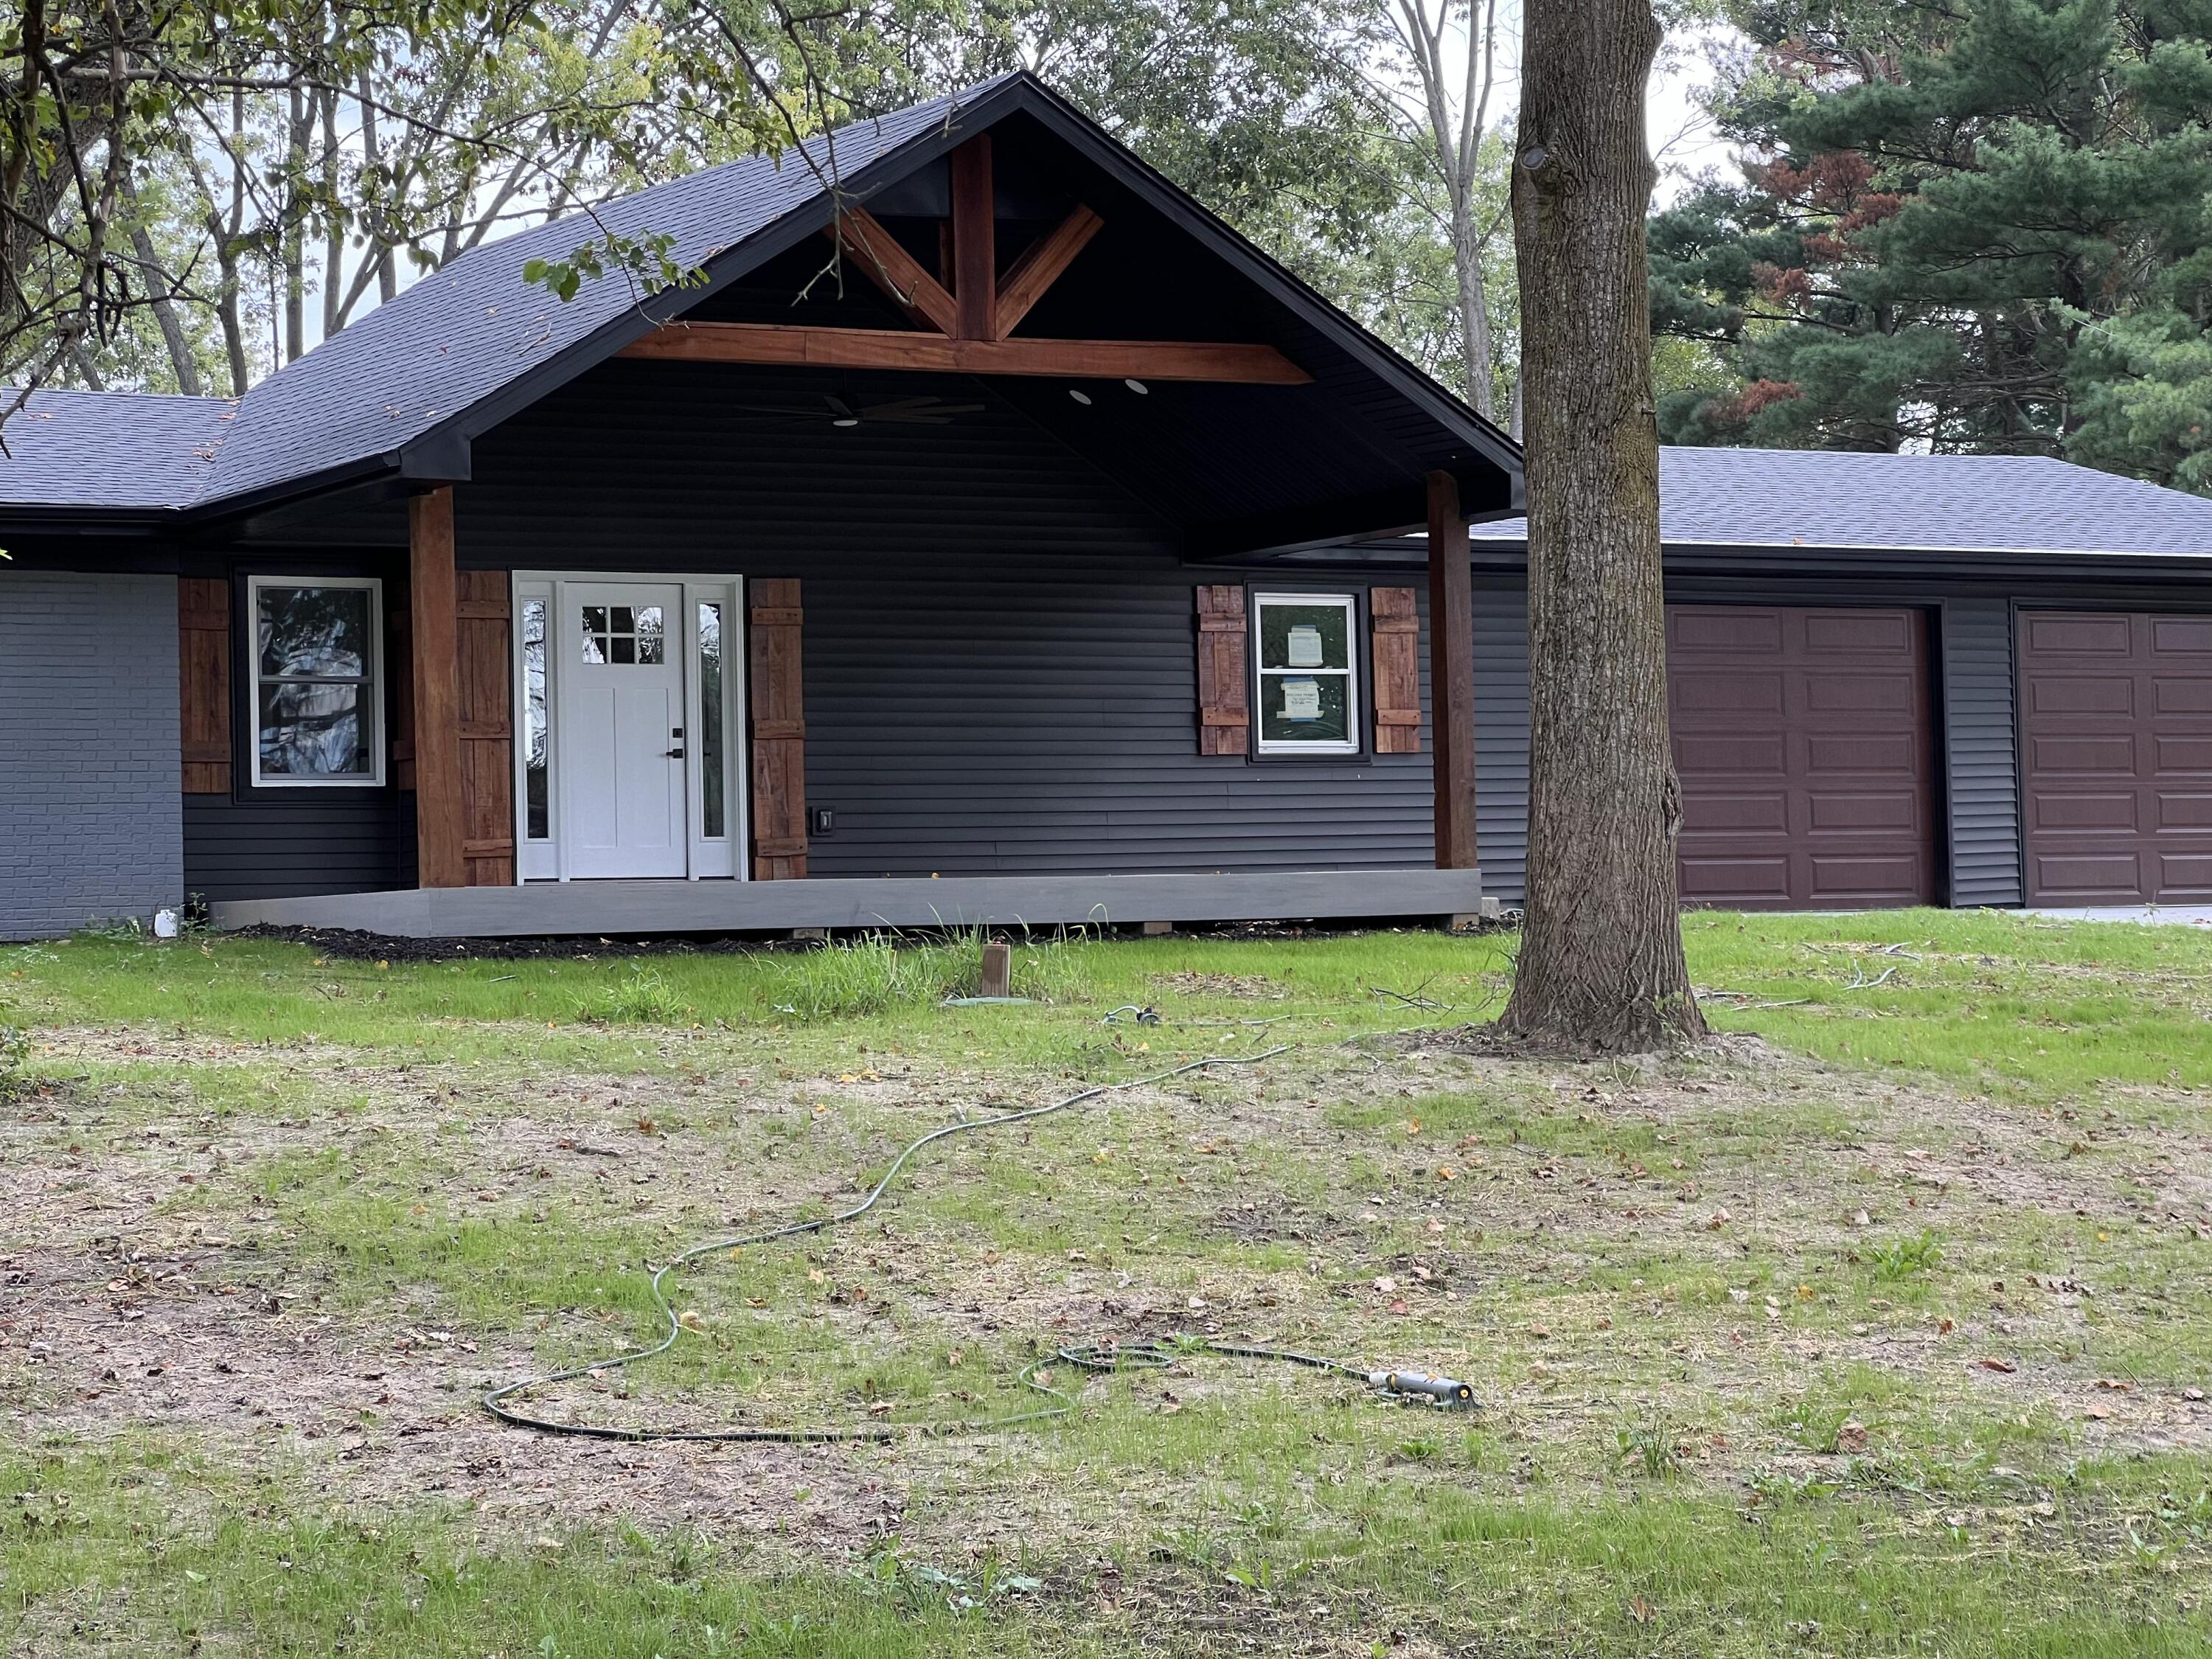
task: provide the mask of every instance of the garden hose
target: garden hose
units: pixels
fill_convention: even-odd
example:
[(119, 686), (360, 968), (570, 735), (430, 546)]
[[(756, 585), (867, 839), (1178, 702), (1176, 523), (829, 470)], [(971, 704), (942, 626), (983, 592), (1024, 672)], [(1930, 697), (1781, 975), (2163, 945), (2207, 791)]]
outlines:
[[(1202, 1058), (1144, 1077), (1099, 1085), (1045, 1105), (948, 1124), (919, 1136), (902, 1149), (874, 1187), (854, 1206), (826, 1216), (697, 1245), (679, 1254), (651, 1274), (649, 1290), (665, 1328), (658, 1340), (644, 1346), (518, 1381), (484, 1395), (483, 1408), (506, 1424), (554, 1434), (622, 1441), (815, 1443), (888, 1440), (909, 1433), (945, 1436), (985, 1431), (1066, 1416), (1075, 1409), (1075, 1397), (1050, 1385), (1040, 1374), (1048, 1361), (1033, 1361), (1017, 1374), (1016, 1382), (1055, 1403), (1005, 1416), (962, 1419), (931, 1425), (873, 1424), (822, 1428), (730, 1427), (702, 1429), (635, 1427), (541, 1417), (507, 1403), (530, 1391), (629, 1367), (658, 1357), (673, 1346), (685, 1327), (665, 1292), (670, 1277), (700, 1258), (830, 1230), (872, 1211), (915, 1152), (937, 1141), (974, 1131), (1001, 1127), (1058, 1113), (1116, 1091), (1155, 1085), (1195, 1071), (1258, 1063), (1289, 1052), (1287, 1044), (1250, 1054)], [(1468, 1384), (1422, 1373), (1372, 1371), (1339, 1361), (1291, 1351), (1182, 1336), (1166, 1342), (1127, 1345), (1072, 1345), (1060, 1348), (1053, 1358), (1080, 1370), (1162, 1368), (1196, 1352), (1294, 1364), (1351, 1376), (1399, 1399), (1471, 1407), (1474, 1399)]]

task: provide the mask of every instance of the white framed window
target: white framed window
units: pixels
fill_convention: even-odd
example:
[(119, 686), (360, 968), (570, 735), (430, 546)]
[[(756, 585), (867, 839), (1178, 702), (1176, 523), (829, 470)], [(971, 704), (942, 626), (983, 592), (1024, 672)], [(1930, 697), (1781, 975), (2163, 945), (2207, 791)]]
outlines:
[(257, 787), (378, 787), (385, 783), (382, 584), (375, 578), (258, 575), (248, 579), (249, 611), (253, 628), (252, 653), (252, 782)]
[(1285, 755), (1355, 754), (1361, 750), (1356, 596), (1350, 594), (1259, 592), (1254, 595), (1255, 691), (1258, 753)]

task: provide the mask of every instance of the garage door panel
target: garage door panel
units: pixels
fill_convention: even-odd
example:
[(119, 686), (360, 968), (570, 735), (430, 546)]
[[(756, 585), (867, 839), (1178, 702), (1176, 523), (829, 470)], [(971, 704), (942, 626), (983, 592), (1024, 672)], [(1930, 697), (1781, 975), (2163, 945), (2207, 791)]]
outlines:
[(2197, 617), (2154, 616), (2150, 620), (2150, 637), (2153, 652), (2160, 653), (2212, 654), (2212, 617)]
[(1886, 653), (1909, 659), (1913, 654), (1912, 629), (1909, 615), (1902, 611), (1834, 611), (1804, 613), (1805, 644), (1808, 653), (1838, 653), (1852, 655), (1879, 655)]
[(1896, 905), (1921, 902), (1922, 860), (1913, 855), (1830, 857), (1816, 854), (1808, 860), (1810, 872), (1810, 896), (1816, 903), (1862, 904), (1881, 900)]
[(1680, 857), (1682, 894), (1686, 902), (1763, 908), (1855, 907), (1932, 902), (1935, 890), (1932, 763), (1925, 614), (1905, 609), (1674, 607), (1668, 613), (1675, 758), (1685, 795)]
[(1780, 734), (1741, 736), (1686, 736), (1677, 738), (1677, 771), (1686, 776), (1694, 774), (1733, 776), (1785, 775), (1787, 769), (1786, 743)]
[(2212, 711), (2212, 678), (2191, 678), (2160, 673), (2153, 678), (2151, 707), (2158, 716), (2202, 715)]
[(1784, 793), (1713, 793), (1687, 792), (1683, 804), (1684, 830), (1722, 834), (1735, 832), (1786, 833), (1789, 828), (1788, 797)]
[(2136, 769), (2136, 743), (2130, 734), (2036, 735), (2027, 744), (2027, 765), (2030, 775), (2111, 775), (2132, 776)]
[(2044, 854), (2030, 859), (2039, 897), (2049, 899), (2129, 901), (2140, 893), (2142, 884), (2139, 858), (2131, 854)]
[(1919, 824), (1918, 801), (1910, 789), (1886, 792), (1866, 790), (1832, 793), (1817, 790), (1808, 794), (1808, 829), (1812, 834), (1891, 830), (1911, 834)]
[(2101, 716), (2121, 715), (2132, 717), (2136, 706), (2136, 681), (2128, 678), (2059, 672), (2035, 674), (2027, 680), (2028, 708), (2032, 714), (2046, 716)]
[(2141, 828), (2137, 808), (2138, 797), (2135, 792), (2066, 793), (2043, 791), (2032, 797), (2028, 818), (2032, 829), (2049, 833), (2136, 831)]
[(2212, 853), (2160, 855), (2160, 888), (2173, 899), (2212, 895)]
[(1838, 670), (1832, 672), (1807, 672), (1803, 680), (1806, 709), (1813, 714), (1899, 714), (1913, 708), (1919, 690), (1915, 677), (1907, 672), (1887, 674)]
[(1778, 854), (1757, 857), (1685, 856), (1680, 862), (1681, 896), (1686, 902), (1714, 904), (1787, 905), (1791, 900), (1789, 857)]
[(2185, 736), (2154, 733), (2151, 739), (2155, 774), (2161, 776), (2212, 772), (2212, 734)]
[(1913, 732), (1875, 732), (1844, 734), (1808, 734), (1805, 741), (1806, 770), (1814, 777), (1849, 775), (1893, 775), (1910, 779), (1914, 774), (1919, 745)]
[(1740, 670), (1711, 671), (1690, 670), (1680, 674), (1673, 681), (1673, 706), (1684, 714), (1719, 714), (1733, 716), (1747, 709), (1779, 714), (1784, 707), (1783, 678), (1776, 673), (1747, 673)]
[[(2025, 830), (2032, 901), (2136, 903), (2201, 899), (2212, 887), (2212, 614), (2023, 612), (2019, 632)], [(2083, 655), (2094, 647), (2102, 659), (2090, 666)]]
[(1782, 649), (1784, 622), (1779, 612), (1753, 608), (1723, 607), (1699, 608), (1680, 607), (1670, 617), (1670, 648), (1677, 655), (1714, 651), (1767, 656)]
[(2126, 616), (2093, 616), (2032, 612), (2027, 615), (2024, 624), (2027, 649), (2039, 655), (2079, 657), (2100, 655), (2125, 657), (2133, 654), (2132, 620)]
[(2212, 793), (2158, 791), (2155, 795), (2155, 822), (2160, 830), (2212, 831)]

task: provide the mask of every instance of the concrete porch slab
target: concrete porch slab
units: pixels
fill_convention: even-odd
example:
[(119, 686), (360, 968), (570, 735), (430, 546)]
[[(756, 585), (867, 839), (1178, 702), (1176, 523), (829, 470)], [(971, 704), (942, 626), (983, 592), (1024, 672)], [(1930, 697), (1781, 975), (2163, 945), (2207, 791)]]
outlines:
[(793, 929), (1137, 924), (1299, 920), (1431, 921), (1479, 912), (1482, 883), (1479, 870), (1409, 869), (1200, 874), (1120, 874), (934, 878), (827, 878), (773, 882), (580, 881), (494, 887), (409, 890), (219, 902), (211, 907), (212, 925), (225, 931), (254, 925), (334, 928), (409, 938), (504, 938), (576, 934), (738, 933)]

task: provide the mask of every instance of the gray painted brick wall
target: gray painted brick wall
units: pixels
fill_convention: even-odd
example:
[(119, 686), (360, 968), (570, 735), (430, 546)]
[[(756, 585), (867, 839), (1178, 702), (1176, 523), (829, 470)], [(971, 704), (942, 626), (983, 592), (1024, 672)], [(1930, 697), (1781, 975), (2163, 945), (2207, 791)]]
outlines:
[(176, 580), (167, 576), (10, 572), (0, 566), (0, 940), (62, 935), (94, 919), (150, 915), (183, 895)]

